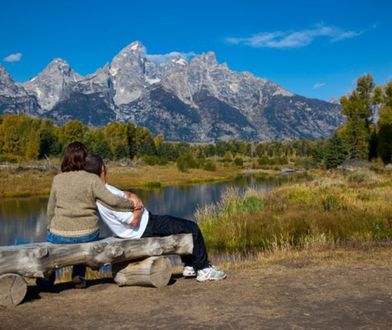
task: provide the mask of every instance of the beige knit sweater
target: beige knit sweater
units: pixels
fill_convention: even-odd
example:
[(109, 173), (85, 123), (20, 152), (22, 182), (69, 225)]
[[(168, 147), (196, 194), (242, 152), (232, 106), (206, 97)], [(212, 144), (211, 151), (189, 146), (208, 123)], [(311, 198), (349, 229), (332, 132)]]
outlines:
[(121, 211), (128, 211), (133, 210), (134, 206), (133, 202), (115, 195), (108, 191), (97, 175), (89, 173), (85, 171), (72, 171), (59, 174), (54, 177), (47, 208), (48, 224), (48, 230), (57, 235), (68, 237), (78, 237), (87, 235), (92, 233), (98, 229), (98, 220), (96, 202), (98, 200), (110, 208)]

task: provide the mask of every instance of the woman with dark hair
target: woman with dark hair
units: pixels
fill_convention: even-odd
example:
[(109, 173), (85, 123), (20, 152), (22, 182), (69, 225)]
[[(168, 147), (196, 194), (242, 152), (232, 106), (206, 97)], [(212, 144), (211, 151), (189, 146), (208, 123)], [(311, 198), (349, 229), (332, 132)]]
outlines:
[[(109, 208), (121, 211), (132, 211), (138, 202), (137, 200), (125, 199), (115, 195), (108, 191), (102, 182), (96, 175), (84, 171), (87, 154), (87, 149), (83, 143), (79, 142), (73, 142), (67, 146), (61, 166), (62, 172), (54, 177), (47, 208), (48, 224), (48, 229), (47, 240), (52, 243), (61, 244), (83, 243), (96, 240), (99, 236), (99, 231), (96, 201), (100, 201)], [(77, 287), (81, 287), (85, 286), (84, 276), (85, 274), (85, 265), (77, 265), (73, 267), (72, 278)], [(54, 283), (54, 272), (51, 279)]]

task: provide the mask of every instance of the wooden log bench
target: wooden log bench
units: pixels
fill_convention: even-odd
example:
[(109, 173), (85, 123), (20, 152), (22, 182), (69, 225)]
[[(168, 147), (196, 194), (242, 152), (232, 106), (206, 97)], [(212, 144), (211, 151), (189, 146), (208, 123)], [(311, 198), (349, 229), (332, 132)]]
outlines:
[(129, 285), (136, 285), (162, 287), (167, 285), (172, 274), (171, 263), (165, 255), (184, 255), (191, 254), (193, 249), (192, 234), (180, 234), (163, 237), (153, 237), (134, 240), (128, 239), (121, 239), (112, 237), (93, 242), (78, 244), (66, 244), (36, 243), (21, 245), (0, 247), (0, 306), (11, 306), (19, 304), (25, 297), (27, 290), (27, 283), (25, 278), (46, 278), (57, 269), (78, 264), (83, 264), (97, 270), (102, 266), (112, 264), (114, 281), (120, 286)]

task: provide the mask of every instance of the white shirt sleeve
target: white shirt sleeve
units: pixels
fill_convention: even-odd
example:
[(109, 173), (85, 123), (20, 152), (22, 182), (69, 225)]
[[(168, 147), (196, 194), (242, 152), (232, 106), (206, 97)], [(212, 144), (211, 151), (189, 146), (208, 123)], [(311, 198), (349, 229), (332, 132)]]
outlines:
[[(103, 215), (110, 216), (118, 221), (122, 223), (129, 224), (130, 224), (132, 220), (133, 214), (132, 212), (124, 212), (112, 210), (107, 208), (98, 202), (98, 208), (99, 212), (103, 217)], [(127, 198), (126, 194), (122, 191), (108, 184), (106, 184), (106, 188), (112, 193), (121, 197), (127, 199)]]

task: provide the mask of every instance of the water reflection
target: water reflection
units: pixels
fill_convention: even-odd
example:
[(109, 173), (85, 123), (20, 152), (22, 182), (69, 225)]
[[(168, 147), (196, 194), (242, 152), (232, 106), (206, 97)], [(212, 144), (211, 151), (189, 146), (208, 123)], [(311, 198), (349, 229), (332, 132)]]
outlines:
[(22, 198), (2, 199), (0, 202), (0, 245), (6, 245), (19, 244), (33, 242), (44, 241), (45, 239), (47, 220), (46, 214), (47, 198), (43, 197), (33, 197), (29, 198)]
[[(250, 176), (236, 178), (234, 181), (226, 182), (181, 186), (164, 187), (160, 189), (146, 190), (134, 189), (133, 191), (140, 196), (146, 206), (152, 213), (159, 214), (168, 214), (179, 217), (190, 219), (194, 219), (194, 213), (197, 208), (211, 203), (215, 203), (219, 201), (223, 192), (229, 187), (235, 187), (242, 191), (248, 187), (253, 186), (262, 191), (269, 191), (279, 183), (275, 180), (268, 181)], [(0, 245), (9, 245), (43, 241), (45, 240), (47, 220), (46, 213), (47, 198), (43, 197), (33, 197), (29, 198), (0, 199)], [(101, 229), (102, 236), (110, 236), (109, 230), (102, 224)]]

